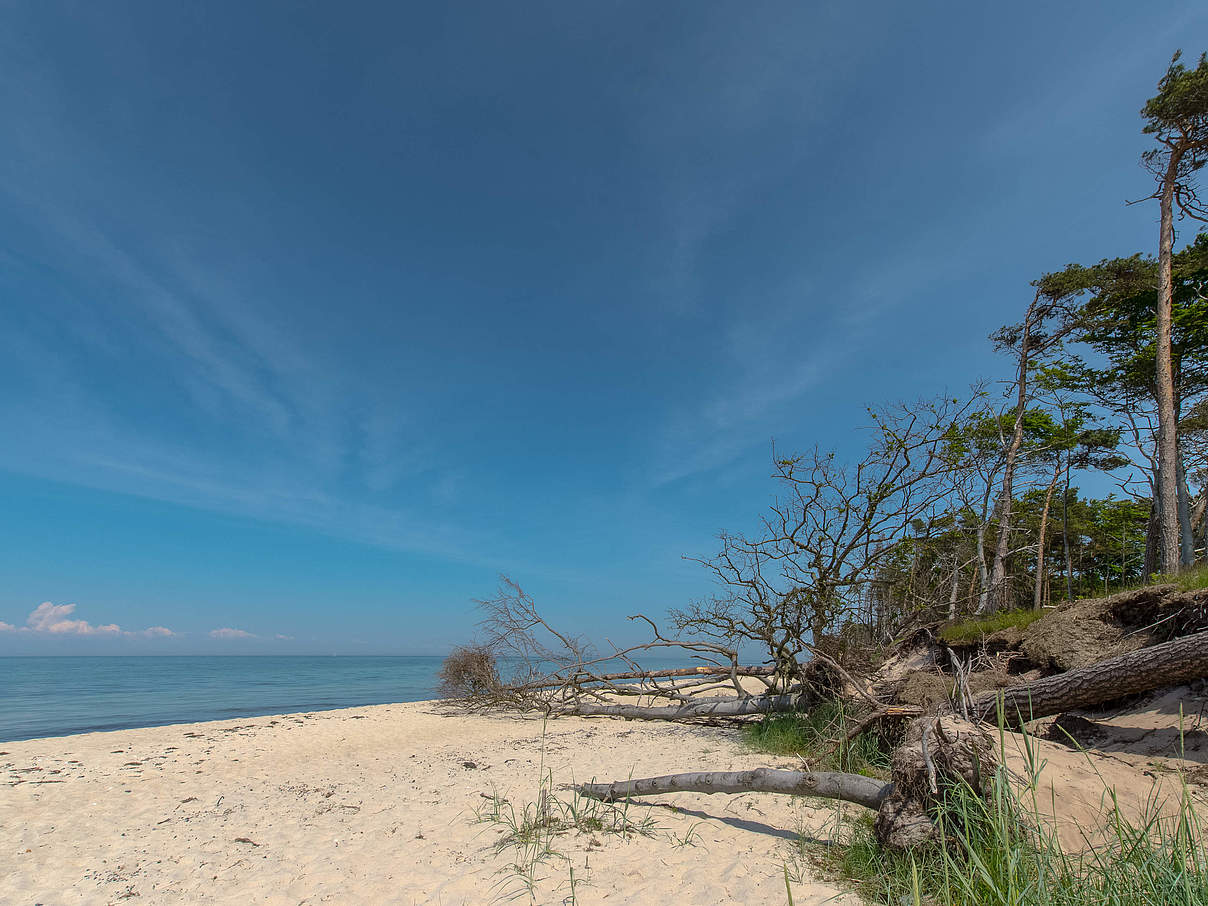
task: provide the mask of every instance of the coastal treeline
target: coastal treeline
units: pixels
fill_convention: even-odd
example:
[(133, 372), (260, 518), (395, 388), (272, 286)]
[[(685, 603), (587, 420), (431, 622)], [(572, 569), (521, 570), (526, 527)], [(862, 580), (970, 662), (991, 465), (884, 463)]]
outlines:
[[(965, 394), (868, 409), (868, 449), (847, 461), (821, 446), (802, 454), (773, 454), (778, 496), (754, 533), (722, 533), (719, 553), (699, 560), (720, 582), (720, 593), (673, 613), (678, 631), (767, 649), (774, 660), (797, 658), (808, 642), (883, 645), (912, 624), (1044, 607), (1178, 573), (1204, 561), (1208, 538), (1208, 233), (1198, 177), (1208, 158), (1208, 55), (1188, 67), (1177, 54), (1141, 113), (1144, 132), (1154, 144), (1142, 157), (1151, 192), (1132, 208), (1141, 219), (1158, 215), (1157, 254), (1136, 250), (1036, 276), (1013, 317), (991, 336), (1002, 366), (998, 375), (981, 376)], [(1136, 185), (1119, 188), (1141, 195), (1148, 188), (1141, 172)]]

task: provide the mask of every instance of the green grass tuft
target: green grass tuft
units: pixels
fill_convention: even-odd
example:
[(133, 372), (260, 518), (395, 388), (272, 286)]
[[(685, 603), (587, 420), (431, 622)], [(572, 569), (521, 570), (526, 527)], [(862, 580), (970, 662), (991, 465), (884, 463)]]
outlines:
[(744, 737), (748, 745), (757, 751), (780, 755), (795, 755), (801, 757), (814, 769), (830, 769), (886, 778), (889, 768), (889, 751), (880, 738), (867, 732), (833, 749), (835, 742), (847, 733), (848, 716), (841, 701), (823, 702), (807, 712), (769, 716), (744, 728)]
[(969, 619), (943, 627), (939, 633), (940, 638), (950, 644), (959, 644), (977, 642), (984, 636), (1000, 630), (1013, 627), (1023, 629), (1043, 616), (1043, 612), (1027, 609), (998, 612), (988, 616)]
[(1208, 564), (1188, 568), (1176, 576), (1171, 580), (1186, 592), (1208, 588)]

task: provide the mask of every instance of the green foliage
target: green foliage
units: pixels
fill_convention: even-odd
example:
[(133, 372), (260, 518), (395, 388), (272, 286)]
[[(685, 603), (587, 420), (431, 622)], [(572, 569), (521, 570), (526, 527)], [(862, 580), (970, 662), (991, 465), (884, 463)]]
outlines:
[[(1139, 254), (1124, 258), (1106, 259), (1090, 266), (1072, 264), (1037, 281), (1043, 292), (1075, 302), (1073, 317), (1076, 328), (1070, 339), (1087, 347), (1097, 358), (1093, 366), (1077, 353), (1067, 351), (1062, 365), (1070, 387), (1093, 388), (1097, 396), (1124, 406), (1152, 398), (1156, 350), (1155, 341), (1158, 265), (1153, 257)], [(1200, 232), (1189, 245), (1174, 255), (1172, 266), (1172, 360), (1179, 398), (1188, 399), (1208, 388), (1208, 302), (1199, 292), (1208, 276), (1208, 234)]]
[(1208, 53), (1202, 54), (1195, 69), (1189, 69), (1179, 61), (1182, 55), (1180, 51), (1175, 54), (1167, 71), (1158, 84), (1158, 94), (1148, 100), (1140, 114), (1147, 122), (1142, 132), (1162, 137), (1174, 132), (1194, 132), (1198, 129), (1208, 129)]
[(975, 642), (994, 632), (1011, 627), (1023, 629), (1042, 616), (1043, 612), (1028, 609), (1003, 611), (983, 617), (971, 619), (943, 627), (939, 633), (940, 638), (950, 644), (962, 644)]
[(864, 733), (849, 741), (843, 741), (848, 729), (849, 717), (842, 702), (829, 700), (806, 712), (769, 716), (744, 728), (746, 743), (757, 751), (781, 755), (797, 755), (804, 759), (812, 769), (843, 771), (877, 777), (888, 777), (890, 750), (881, 738), (870, 733)]

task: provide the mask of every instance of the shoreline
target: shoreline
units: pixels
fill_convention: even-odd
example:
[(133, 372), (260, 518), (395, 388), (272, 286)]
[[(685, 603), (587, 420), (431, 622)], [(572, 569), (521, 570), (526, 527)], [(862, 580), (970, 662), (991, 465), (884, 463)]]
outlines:
[[(731, 770), (783, 761), (749, 751), (731, 730), (568, 717), (546, 722), (538, 716), (471, 715), (449, 710), (430, 700), (76, 734), (0, 743), (0, 902), (107, 903), (140, 897), (154, 903), (280, 903), (361, 902), (482, 904), (521, 894), (517, 902), (529, 902), (512, 850), (496, 851), (501, 828), (478, 815), (496, 794), (518, 811), (537, 800), (544, 772), (559, 797), (571, 781), (693, 769)], [(834, 825), (834, 808), (765, 793), (722, 798), (693, 794), (630, 805), (629, 814), (653, 825), (648, 833), (567, 832), (555, 838), (558, 855), (537, 867), (535, 903), (563, 902), (573, 867), (576, 903), (785, 903), (784, 870), (790, 868), (795, 903), (855, 904), (856, 898), (810, 876), (796, 846), (799, 832), (823, 838)]]

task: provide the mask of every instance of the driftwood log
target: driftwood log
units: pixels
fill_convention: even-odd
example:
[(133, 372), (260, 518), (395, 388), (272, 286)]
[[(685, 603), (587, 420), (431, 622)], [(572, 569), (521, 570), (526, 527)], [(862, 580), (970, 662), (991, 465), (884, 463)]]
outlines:
[(876, 810), (892, 791), (894, 784), (873, 778), (841, 772), (802, 772), (761, 768), (749, 771), (684, 773), (636, 780), (586, 784), (579, 787), (581, 793), (592, 798), (608, 801), (678, 792), (722, 793), (768, 792), (810, 796), (852, 802)]
[[(906, 848), (935, 839), (937, 831), (932, 817), (934, 804), (945, 788), (959, 782), (982, 794), (996, 763), (994, 741), (985, 729), (949, 713), (915, 720), (909, 725), (905, 742), (893, 753), (892, 781), (885, 783), (860, 775), (833, 772), (753, 771), (674, 774), (636, 780), (580, 785), (581, 795), (608, 800), (682, 792), (774, 792), (843, 800), (878, 811), (874, 827), (878, 840), (888, 847)], [(971, 717), (995, 722), (1000, 715), (1007, 725), (1018, 726), (1029, 719), (1042, 717), (1208, 676), (1208, 632), (1201, 632), (1020, 686), (982, 694), (972, 699)]]
[[(728, 676), (749, 677), (764, 677), (773, 675), (776, 668), (761, 666), (740, 666), (731, 668), (726, 666), (697, 666), (695, 667), (656, 670), (639, 670), (602, 674), (584, 673), (581, 678), (583, 683), (599, 683), (634, 680), (647, 680), (665, 678), (695, 677), (710, 676), (723, 678)], [(565, 685), (570, 681), (579, 680), (578, 676), (573, 674), (553, 679), (547, 679), (520, 684), (517, 688), (526, 689), (550, 688)]]
[(760, 695), (755, 696), (699, 699), (672, 706), (648, 706), (587, 702), (578, 703), (568, 712), (578, 716), (608, 716), (632, 719), (655, 720), (679, 720), (699, 718), (727, 718), (763, 714), (792, 712), (813, 701), (813, 697), (800, 694)]
[(893, 781), (888, 781), (842, 772), (803, 772), (763, 769), (735, 772), (684, 773), (636, 780), (584, 784), (578, 787), (580, 795), (607, 801), (680, 792), (717, 793), (767, 792), (816, 797), (851, 802), (879, 812), (874, 828), (878, 839), (883, 845), (905, 849), (933, 839), (937, 832), (931, 816), (933, 802), (958, 779), (978, 791), (985, 789), (984, 779), (992, 776), (996, 762), (992, 739), (985, 731), (951, 714), (941, 718), (930, 717), (915, 721), (907, 731), (906, 741), (893, 755)]

